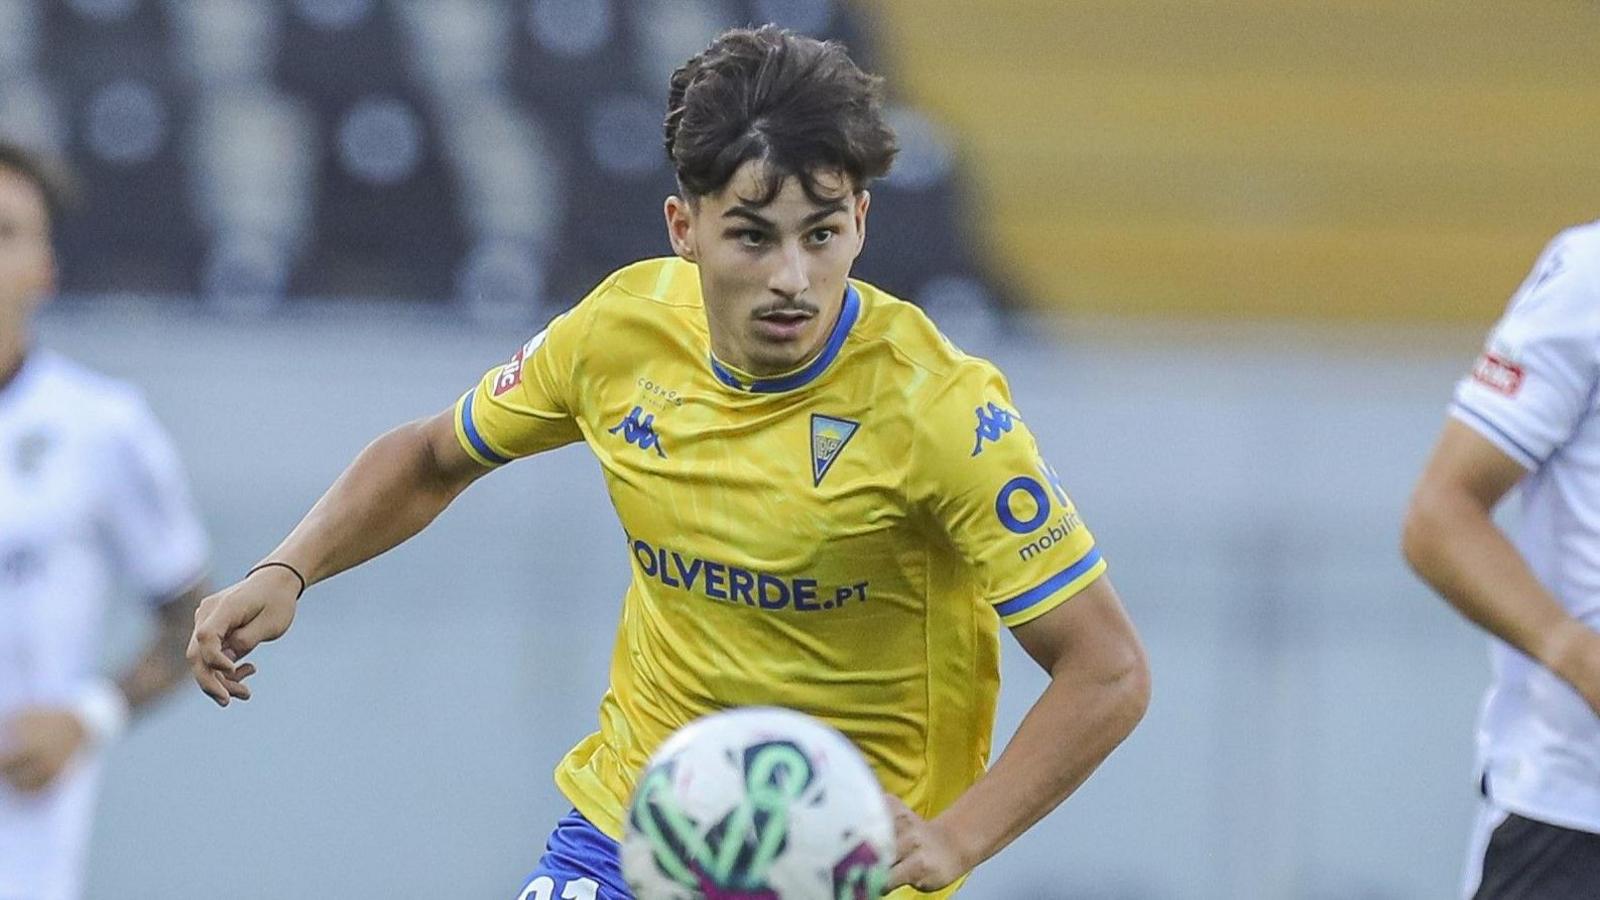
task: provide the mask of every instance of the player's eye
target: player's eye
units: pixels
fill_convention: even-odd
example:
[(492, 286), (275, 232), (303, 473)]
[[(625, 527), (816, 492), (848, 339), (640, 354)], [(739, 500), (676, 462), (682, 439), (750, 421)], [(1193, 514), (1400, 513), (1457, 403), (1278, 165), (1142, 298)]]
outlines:
[(749, 248), (756, 248), (763, 247), (767, 243), (768, 237), (765, 232), (755, 229), (738, 229), (729, 233), (734, 238), (743, 246)]
[(809, 235), (810, 241), (814, 246), (821, 246), (830, 242), (838, 233), (838, 229), (830, 226), (813, 230)]

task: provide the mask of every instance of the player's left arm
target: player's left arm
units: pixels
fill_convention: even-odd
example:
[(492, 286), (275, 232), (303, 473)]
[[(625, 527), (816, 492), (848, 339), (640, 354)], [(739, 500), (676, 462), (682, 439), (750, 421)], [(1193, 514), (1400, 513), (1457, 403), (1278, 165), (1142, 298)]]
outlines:
[(948, 885), (1002, 849), (1065, 800), (1131, 732), (1144, 715), (1150, 697), (1150, 676), (1143, 648), (1107, 576), (1101, 575), (1068, 601), (1011, 630), (1017, 641), (1050, 676), (1049, 684), (1028, 712), (1007, 747), (987, 773), (934, 820), (925, 820), (894, 798), (898, 857), (891, 873), (891, 883), (930, 891)]
[(82, 688), (68, 705), (44, 705), (21, 710), (5, 724), (3, 746), (0, 750), (0, 776), (20, 792), (36, 792), (52, 785), (79, 751), (115, 736), (129, 719), (146, 711), (156, 702), (173, 691), (187, 673), (185, 651), (197, 608), (206, 591), (204, 582), (196, 582), (193, 587), (155, 607), (153, 629), (141, 652), (123, 673), (113, 681), (96, 682)]
[(189, 674), (185, 652), (200, 602), (209, 592), (209, 582), (199, 581), (192, 587), (156, 606), (154, 612), (154, 629), (139, 656), (115, 681), (132, 712), (138, 715), (170, 693)]
[(108, 417), (105, 429), (103, 530), (128, 579), (153, 602), (154, 629), (138, 656), (118, 678), (90, 678), (58, 701), (24, 708), (0, 724), (0, 777), (19, 791), (36, 792), (51, 786), (79, 753), (117, 738), (131, 718), (171, 691), (187, 671), (185, 652), (196, 609), (206, 590), (202, 573), (209, 548), (174, 446), (141, 402), (122, 409), (122, 418)]

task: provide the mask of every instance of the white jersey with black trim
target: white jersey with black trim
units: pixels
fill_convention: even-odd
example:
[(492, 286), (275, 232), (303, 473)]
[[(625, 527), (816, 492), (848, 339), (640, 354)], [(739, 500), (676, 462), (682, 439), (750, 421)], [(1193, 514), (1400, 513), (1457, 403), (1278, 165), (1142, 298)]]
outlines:
[[(182, 594), (201, 577), (209, 549), (176, 454), (136, 390), (49, 353), (33, 352), (10, 382), (0, 387), (0, 747), (6, 742), (5, 725), (20, 709), (68, 705), (97, 677), (103, 610), (113, 588), (122, 583), (154, 602)], [(42, 795), (23, 796), (0, 780), (0, 900), (66, 900), (77, 897), (97, 780), (98, 758), (88, 752)]]

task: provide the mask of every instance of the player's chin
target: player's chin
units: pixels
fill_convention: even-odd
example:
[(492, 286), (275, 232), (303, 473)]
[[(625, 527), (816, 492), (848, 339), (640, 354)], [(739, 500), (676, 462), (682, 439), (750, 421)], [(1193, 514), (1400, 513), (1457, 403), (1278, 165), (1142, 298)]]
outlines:
[(800, 339), (763, 347), (764, 353), (757, 354), (757, 358), (762, 360), (762, 370), (770, 372), (784, 372), (794, 369), (807, 360), (809, 343)]
[(791, 334), (774, 333), (770, 330), (757, 327), (748, 344), (752, 361), (765, 371), (784, 371), (803, 362), (808, 347), (813, 343), (809, 329), (799, 330)]

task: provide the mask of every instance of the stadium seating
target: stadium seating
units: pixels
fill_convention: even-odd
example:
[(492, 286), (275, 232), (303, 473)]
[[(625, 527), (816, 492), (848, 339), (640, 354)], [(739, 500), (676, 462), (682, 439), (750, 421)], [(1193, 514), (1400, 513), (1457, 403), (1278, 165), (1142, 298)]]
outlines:
[[(0, 135), (64, 154), (83, 177), (87, 207), (63, 225), (65, 289), (74, 293), (122, 292), (201, 297), (230, 309), (265, 311), (293, 297), (370, 297), (453, 303), (486, 321), (539, 320), (574, 301), (609, 270), (630, 259), (667, 252), (659, 205), (674, 184), (660, 144), (666, 77), (722, 27), (774, 20), (818, 36), (844, 38), (869, 69), (874, 55), (856, 10), (829, 0), (0, 0)], [(996, 297), (965, 241), (956, 167), (947, 140), (923, 115), (895, 106), (906, 144), (901, 171), (882, 185), (873, 238), (857, 272), (914, 299), (926, 285), (945, 302), (987, 305)]]

